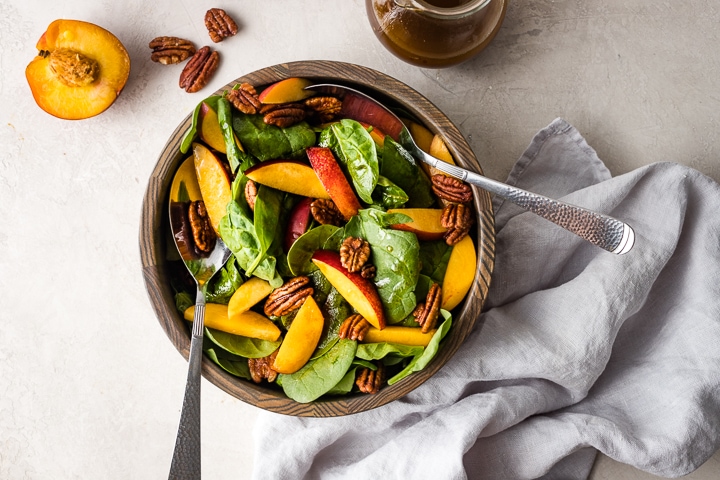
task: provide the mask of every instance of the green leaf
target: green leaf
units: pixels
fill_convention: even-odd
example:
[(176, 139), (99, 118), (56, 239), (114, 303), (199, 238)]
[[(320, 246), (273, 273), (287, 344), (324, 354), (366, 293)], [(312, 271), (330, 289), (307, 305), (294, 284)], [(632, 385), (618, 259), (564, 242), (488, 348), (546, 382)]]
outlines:
[(248, 363), (246, 358), (231, 354), (221, 349), (207, 348), (205, 351), (209, 358), (224, 370), (232, 375), (249, 380), (252, 379), (249, 368)]
[(453, 247), (448, 245), (444, 240), (422, 242), (420, 245), (420, 259), (422, 266), (421, 273), (432, 279), (436, 283), (442, 284)]
[(231, 256), (228, 260), (223, 268), (213, 276), (209, 282), (205, 285), (205, 290), (206, 302), (211, 303), (228, 304), (229, 301), (233, 294), (244, 281), (243, 277), (233, 256)]
[(413, 346), (384, 342), (379, 343), (360, 343), (356, 352), (356, 357), (366, 360), (379, 360), (384, 358), (388, 355), (393, 355), (403, 357), (413, 357), (423, 353), (425, 347), (419, 346)]
[(241, 143), (249, 154), (261, 161), (290, 157), (291, 158), (299, 156), (309, 147), (314, 145), (316, 141), (316, 135), (314, 131), (305, 121), (286, 128), (282, 128), (265, 124), (262, 115), (251, 115), (239, 114), (233, 116), (233, 128)]
[(288, 397), (300, 403), (307, 403), (315, 400), (328, 392), (340, 382), (347, 372), (353, 361), (357, 345), (356, 341), (343, 339), (338, 341), (325, 355), (310, 361), (298, 371), (290, 375), (282, 374), (280, 376), (283, 390)]
[(369, 133), (359, 122), (349, 119), (344, 119), (330, 125), (321, 133), (318, 145), (329, 148), (347, 169), (359, 197), (368, 204), (374, 204), (372, 194), (378, 181), (379, 173), (379, 166), (375, 143)]
[(440, 342), (448, 332), (452, 324), (452, 318), (450, 313), (442, 309), (440, 312), (445, 320), (439, 327), (422, 353), (415, 356), (405, 368), (397, 374), (388, 380), (388, 385), (394, 384), (415, 372), (420, 371), (425, 368), (436, 355), (440, 347)]
[(398, 186), (408, 195), (409, 199), (405, 206), (407, 208), (425, 208), (431, 206), (435, 201), (431, 183), (426, 175), (409, 152), (391, 138), (386, 135), (383, 150), (383, 159), (380, 173)]
[(373, 204), (378, 205), (385, 209), (398, 208), (402, 207), (409, 199), (408, 195), (399, 187), (384, 176), (379, 176), (375, 189), (372, 194)]
[(341, 380), (332, 388), (325, 395), (345, 395), (351, 392), (355, 384), (355, 377), (356, 371), (358, 367), (355, 367), (348, 370)]
[(322, 249), (324, 244), (339, 228), (332, 225), (321, 225), (308, 231), (296, 239), (289, 251), (287, 257), (289, 266), (293, 275), (306, 275), (311, 272), (316, 270), (317, 268), (311, 261), (312, 256), (316, 250)]
[(217, 105), (218, 121), (224, 138), (226, 149), (226, 155), (232, 172), (235, 173), (239, 168), (242, 173), (254, 163), (253, 159), (240, 150), (235, 140), (235, 135), (232, 128), (233, 116), (230, 101), (223, 97), (217, 101)]
[(280, 345), (279, 341), (275, 342), (236, 335), (208, 328), (205, 328), (205, 334), (211, 342), (225, 351), (246, 358), (262, 358), (267, 356), (274, 352)]

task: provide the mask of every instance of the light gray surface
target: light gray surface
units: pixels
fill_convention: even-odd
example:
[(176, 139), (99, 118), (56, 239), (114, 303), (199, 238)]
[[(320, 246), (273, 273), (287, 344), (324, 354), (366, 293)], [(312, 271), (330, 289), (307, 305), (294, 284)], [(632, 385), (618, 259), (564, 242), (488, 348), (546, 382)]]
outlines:
[[(382, 49), (365, 22), (363, 2), (345, 0), (330, 7), (327, 0), (216, 2), (177, 0), (110, 2), (27, 0), (22, 2), (0, 1), (0, 246), (0, 312), (4, 323), (0, 344), (0, 477), (12, 479), (81, 478), (163, 478), (167, 474), (178, 420), (187, 365), (165, 337), (150, 309), (139, 268), (137, 237), (141, 203), (148, 177), (168, 135), (205, 94), (252, 70), (287, 61), (314, 59), (342, 60), (375, 68), (411, 85), (446, 112), (468, 138), (489, 177), (503, 180), (536, 131), (560, 115), (578, 128), (615, 175), (659, 160), (678, 161), (720, 180), (718, 125), (720, 66), (719, 30), (720, 8), (712, 1), (661, 2), (646, 0), (512, 2), (500, 34), (481, 56), (457, 68), (424, 71), (403, 63)], [(50, 117), (34, 105), (23, 72), (45, 27), (57, 17), (92, 21), (114, 32), (129, 50), (132, 61), (131, 78), (117, 103), (99, 117), (74, 123)], [(248, 478), (253, 446), (249, 433), (258, 411), (203, 383), (204, 472), (207, 478)], [(225, 7), (241, 24), (241, 33), (217, 46), (223, 61), (212, 83), (198, 94), (187, 94), (176, 86), (182, 66), (163, 66), (149, 62), (148, 40), (160, 35), (177, 35), (201, 44), (210, 44), (202, 19), (208, 7)], [(644, 474), (601, 457), (591, 478), (648, 479)], [(717, 455), (689, 479), (718, 478), (720, 460)]]

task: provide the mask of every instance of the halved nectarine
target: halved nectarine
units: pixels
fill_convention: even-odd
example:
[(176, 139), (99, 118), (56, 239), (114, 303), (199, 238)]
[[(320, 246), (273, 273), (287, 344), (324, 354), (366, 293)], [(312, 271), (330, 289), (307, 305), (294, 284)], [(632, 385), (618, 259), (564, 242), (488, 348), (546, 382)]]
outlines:
[(54, 20), (37, 43), (38, 55), (26, 68), (26, 77), (36, 103), (49, 114), (64, 119), (82, 119), (94, 116), (106, 110), (116, 99), (127, 82), (130, 70), (130, 58), (123, 44), (111, 32), (91, 23), (74, 20)]

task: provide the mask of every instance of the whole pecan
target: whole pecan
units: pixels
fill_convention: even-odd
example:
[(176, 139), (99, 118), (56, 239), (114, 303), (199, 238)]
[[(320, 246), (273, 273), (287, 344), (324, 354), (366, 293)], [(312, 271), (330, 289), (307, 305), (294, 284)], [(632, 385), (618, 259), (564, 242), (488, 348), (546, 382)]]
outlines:
[(219, 53), (216, 51), (211, 51), (210, 47), (204, 46), (195, 52), (186, 65), (180, 75), (179, 86), (184, 89), (189, 93), (194, 93), (205, 87), (218, 67), (219, 61)]
[(340, 113), (342, 106), (342, 101), (335, 97), (327, 96), (310, 97), (303, 102), (312, 117), (319, 123), (325, 123), (334, 119), (336, 115)]
[(468, 205), (463, 204), (449, 203), (443, 210), (441, 217), (441, 225), (448, 230), (444, 236), (446, 243), (451, 246), (456, 244), (461, 240), (469, 233), (470, 229), (474, 223), (474, 217), (472, 214), (472, 208)]
[(258, 191), (257, 184), (252, 180), (248, 179), (248, 180), (245, 186), (244, 193), (245, 198), (250, 208), (253, 212), (255, 207), (255, 202), (257, 195)]
[(203, 201), (199, 200), (190, 202), (188, 212), (188, 218), (193, 237), (194, 244), (200, 254), (207, 254), (214, 248), (217, 236), (212, 226)]
[(169, 36), (160, 36), (150, 41), (149, 46), (152, 50), (151, 56), (151, 60), (166, 65), (179, 63), (190, 57), (196, 52), (196, 46), (191, 42), (181, 38)]
[(243, 83), (235, 86), (234, 88), (227, 92), (226, 97), (236, 109), (246, 114), (257, 114), (262, 105), (258, 98), (258, 95), (256, 89), (248, 83)]
[(370, 327), (370, 323), (360, 314), (353, 314), (344, 320), (339, 329), (338, 334), (339, 338), (362, 341)]
[(230, 36), (237, 34), (238, 28), (236, 23), (223, 9), (217, 8), (212, 8), (206, 12), (204, 21), (209, 34), (213, 42), (217, 43)]
[(440, 198), (451, 202), (460, 203), (469, 203), (472, 199), (472, 191), (469, 185), (458, 179), (441, 174), (434, 174), (431, 178), (433, 192)]
[(347, 237), (342, 243), (340, 249), (340, 256), (342, 265), (350, 272), (357, 272), (361, 270), (369, 258), (371, 250), (368, 242), (361, 238), (351, 237)]
[(263, 120), (265, 124), (272, 125), (283, 128), (289, 127), (304, 120), (306, 116), (306, 111), (303, 105), (299, 103), (287, 103), (283, 104), (264, 104), (259, 112), (264, 115)]
[(319, 223), (324, 225), (327, 224), (337, 226), (342, 226), (345, 222), (344, 218), (337, 206), (331, 199), (314, 199), (310, 206), (313, 218)]
[(274, 316), (278, 317), (283, 316), (301, 307), (307, 297), (313, 295), (314, 291), (313, 287), (309, 286), (310, 278), (306, 276), (299, 276), (291, 279), (286, 282), (281, 286), (275, 289), (268, 297), (264, 306), (264, 313), (268, 316)]
[(422, 333), (426, 333), (435, 328), (439, 315), (441, 299), (441, 288), (439, 284), (433, 283), (428, 292), (425, 301), (420, 303), (413, 312), (416, 321), (421, 327)]
[(363, 367), (358, 370), (359, 372), (355, 382), (361, 392), (371, 394), (377, 393), (385, 380), (385, 369), (383, 363), (379, 362), (375, 371), (367, 367)]
[(264, 378), (269, 382), (274, 382), (278, 374), (272, 367), (278, 352), (276, 349), (273, 353), (265, 357), (259, 358), (248, 358), (248, 366), (252, 380), (256, 383), (260, 383)]

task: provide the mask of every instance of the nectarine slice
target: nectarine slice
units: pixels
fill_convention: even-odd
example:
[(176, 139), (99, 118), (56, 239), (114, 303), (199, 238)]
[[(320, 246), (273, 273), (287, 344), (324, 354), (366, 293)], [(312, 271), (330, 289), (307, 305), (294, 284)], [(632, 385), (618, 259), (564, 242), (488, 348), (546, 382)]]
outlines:
[(199, 143), (194, 143), (193, 146), (194, 161), (198, 183), (206, 209), (212, 225), (215, 231), (219, 233), (218, 229), (220, 221), (226, 214), (227, 206), (232, 199), (231, 182), (230, 175), (221, 162), (208, 148)]
[(265, 88), (258, 96), (259, 102), (267, 104), (281, 104), (301, 101), (312, 96), (315, 92), (304, 89), (312, 84), (310, 80), (303, 78), (291, 77), (272, 84)]
[(475, 276), (477, 265), (477, 260), (475, 246), (470, 236), (465, 236), (461, 241), (454, 246), (451, 252), (447, 267), (442, 284), (441, 308), (449, 311), (456, 307), (463, 299), (471, 288)]
[(231, 320), (237, 315), (241, 314), (249, 310), (272, 292), (273, 288), (266, 280), (256, 277), (251, 277), (239, 287), (233, 294), (228, 304), (228, 316)]
[[(194, 156), (186, 158), (176, 172), (171, 185), (169, 198), (173, 202), (178, 202), (200, 200), (202, 197), (195, 170)], [(182, 198), (186, 196), (188, 198)]]
[(306, 150), (307, 155), (312, 167), (323, 186), (342, 214), (345, 219), (348, 220), (357, 214), (362, 207), (355, 193), (330, 149), (325, 147), (311, 147)]
[(312, 261), (329, 282), (353, 308), (377, 329), (385, 329), (386, 322), (382, 303), (374, 284), (370, 280), (363, 278), (358, 272), (350, 272), (342, 265), (339, 254), (333, 251), (325, 250), (318, 250), (313, 254)]
[(425, 127), (417, 122), (411, 121), (407, 121), (406, 124), (407, 125), (411, 135), (418, 147), (426, 153), (430, 153), (430, 149), (434, 134)]
[(313, 198), (320, 198), (329, 199), (330, 196), (323, 186), (313, 168), (299, 161), (293, 160), (269, 160), (255, 165), (245, 171), (245, 175), (252, 180), (256, 182), (282, 191)]
[(116, 99), (127, 82), (130, 70), (130, 58), (125, 48), (118, 38), (103, 28), (88, 22), (72, 20), (54, 20), (37, 43), (38, 55), (26, 68), (26, 77), (36, 103), (49, 114), (64, 119), (82, 119), (94, 116), (106, 110)]
[(324, 318), (322, 312), (313, 298), (309, 295), (298, 311), (289, 328), (275, 358), (273, 368), (277, 372), (285, 374), (294, 373), (304, 366), (311, 357), (318, 344), (324, 325)]
[(414, 233), (419, 240), (426, 241), (438, 240), (444, 237), (447, 230), (441, 225), (442, 209), (426, 208), (409, 208), (405, 209), (391, 209), (386, 213), (400, 213), (408, 216), (413, 219), (411, 222), (391, 225), (390, 227), (396, 230), (408, 231)]
[[(205, 312), (204, 323), (205, 327), (214, 329), (236, 335), (252, 338), (256, 338), (269, 341), (277, 341), (281, 334), (280, 330), (272, 321), (260, 314), (253, 311), (249, 311), (235, 315), (231, 318), (228, 317), (228, 306), (220, 304), (207, 303), (205, 307)], [(194, 314), (195, 306), (191, 306), (184, 311), (184, 318), (189, 321), (194, 321)]]
[(423, 333), (420, 328), (402, 326), (390, 325), (381, 330), (371, 327), (364, 336), (363, 343), (380, 343), (385, 342), (413, 346), (427, 346), (435, 333), (436, 329)]

